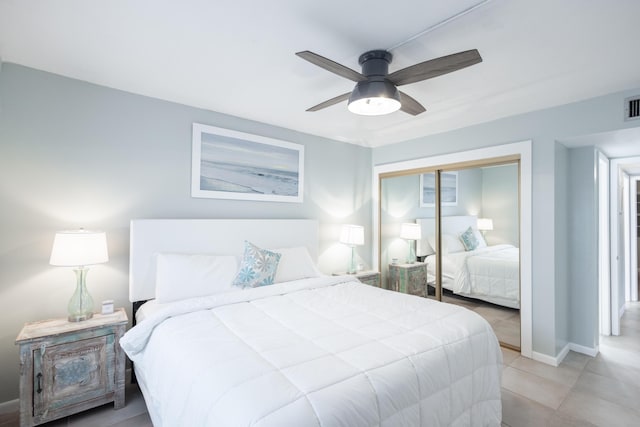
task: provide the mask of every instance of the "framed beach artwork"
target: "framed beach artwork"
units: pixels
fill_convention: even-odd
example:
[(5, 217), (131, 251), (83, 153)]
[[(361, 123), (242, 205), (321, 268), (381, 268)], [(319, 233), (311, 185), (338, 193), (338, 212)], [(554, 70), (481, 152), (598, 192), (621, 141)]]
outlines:
[[(458, 194), (458, 172), (441, 172), (440, 186), (441, 206), (457, 206)], [(420, 176), (420, 207), (435, 207), (435, 172), (422, 174)]]
[(303, 202), (304, 146), (271, 138), (201, 124), (193, 123), (192, 156), (192, 197), (263, 201), (290, 202)]

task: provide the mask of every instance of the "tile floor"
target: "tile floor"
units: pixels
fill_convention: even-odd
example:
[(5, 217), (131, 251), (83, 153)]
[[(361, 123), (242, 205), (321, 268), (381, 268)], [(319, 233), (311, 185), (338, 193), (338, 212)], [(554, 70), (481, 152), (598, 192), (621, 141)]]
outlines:
[(461, 297), (448, 292), (445, 292), (441, 301), (462, 306), (478, 313), (489, 322), (500, 342), (518, 348), (520, 347), (520, 317), (519, 310), (504, 307), (484, 302), (479, 300)]
[(570, 352), (560, 366), (556, 368), (524, 358), (514, 351), (503, 349), (504, 363), (502, 384), (503, 426), (515, 427), (542, 426), (640, 426), (640, 303), (628, 303), (621, 324), (621, 336), (600, 337), (600, 353), (594, 358), (577, 353)]
[[(595, 359), (578, 353), (570, 352), (560, 366), (556, 368), (522, 357), (515, 351), (503, 349), (504, 363), (502, 384), (503, 426), (520, 427), (600, 426), (605, 427), (626, 426), (640, 426), (640, 303), (629, 303), (622, 320), (622, 335), (617, 337), (601, 337), (600, 352)], [(43, 425), (47, 427), (75, 426), (92, 427), (152, 427), (140, 390), (135, 386), (127, 385), (127, 407), (115, 412), (111, 404)], [(18, 426), (18, 413), (0, 414), (0, 427)]]

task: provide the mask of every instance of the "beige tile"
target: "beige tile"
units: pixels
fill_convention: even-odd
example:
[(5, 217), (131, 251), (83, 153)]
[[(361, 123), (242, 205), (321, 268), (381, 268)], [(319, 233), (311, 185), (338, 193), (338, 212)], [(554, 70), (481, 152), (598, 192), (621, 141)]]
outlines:
[(109, 426), (110, 427), (153, 427), (151, 420), (148, 413), (144, 413), (135, 417), (133, 417)]
[(569, 392), (570, 387), (512, 367), (507, 367), (503, 372), (502, 383), (502, 387), (512, 392), (532, 400), (553, 409), (557, 409)]
[(503, 343), (517, 347), (520, 347), (521, 343), (520, 338), (520, 326), (519, 321), (515, 322), (507, 320), (497, 320), (493, 322), (492, 321), (491, 325), (499, 341)]
[(600, 341), (600, 345), (605, 347), (605, 351), (610, 349), (613, 350), (618, 350), (631, 351), (636, 353), (640, 352), (640, 341), (637, 334), (633, 334), (632, 331), (628, 331), (629, 333), (625, 335), (615, 336), (603, 336)]
[(147, 408), (141, 393), (136, 385), (128, 385), (126, 391), (126, 396), (125, 407), (118, 410), (114, 409), (113, 404), (109, 404), (80, 413), (69, 417), (69, 426), (95, 427), (104, 427), (116, 425), (129, 419), (147, 413)]
[(597, 359), (618, 364), (625, 365), (631, 368), (638, 368), (639, 365), (638, 360), (639, 359), (638, 354), (640, 351), (634, 351), (631, 349), (622, 348), (617, 346), (612, 346), (608, 344), (605, 344), (600, 346), (600, 352), (596, 358)]
[(636, 355), (636, 362), (635, 366), (625, 364), (617, 363), (616, 359), (608, 358), (601, 354), (589, 361), (585, 367), (585, 371), (616, 379), (616, 380), (633, 384), (640, 384), (640, 363), (637, 361), (640, 360), (640, 356)]
[(484, 318), (491, 323), (492, 321), (499, 320), (505, 320), (510, 318), (514, 316), (514, 311), (507, 309), (503, 309), (492, 306), (482, 305), (474, 309), (474, 311), (481, 315)]
[(563, 366), (555, 367), (523, 357), (520, 357), (511, 363), (511, 367), (524, 371), (566, 386), (571, 387), (576, 383), (581, 372), (581, 370), (568, 366)]
[(502, 391), (502, 403), (503, 423), (511, 427), (533, 427), (544, 426), (551, 417), (554, 411), (549, 408), (539, 404), (517, 394), (512, 393), (504, 388)]
[(574, 418), (595, 424), (596, 426), (607, 427), (627, 427), (640, 425), (640, 412), (616, 404), (592, 395), (579, 392), (571, 392), (567, 397), (559, 409), (560, 413), (568, 415)]
[(508, 366), (515, 360), (521, 356), (519, 352), (503, 347), (501, 347), (501, 351), (503, 356), (503, 364), (504, 366)]
[(560, 365), (561, 366), (566, 366), (575, 368), (581, 370), (583, 370), (587, 364), (593, 357), (572, 351), (569, 352), (564, 359)]
[(444, 302), (451, 304), (459, 305), (467, 308), (472, 309), (476, 308), (479, 304), (471, 300), (464, 299), (460, 298), (443, 295), (442, 300)]
[(593, 424), (587, 421), (575, 418), (567, 414), (556, 411), (551, 417), (548, 422), (547, 427), (598, 427)]
[(624, 382), (608, 377), (603, 376), (593, 373), (587, 371), (582, 374), (573, 389), (573, 391), (581, 392), (586, 394), (590, 394), (628, 408), (635, 409), (639, 406), (640, 386), (633, 384)]

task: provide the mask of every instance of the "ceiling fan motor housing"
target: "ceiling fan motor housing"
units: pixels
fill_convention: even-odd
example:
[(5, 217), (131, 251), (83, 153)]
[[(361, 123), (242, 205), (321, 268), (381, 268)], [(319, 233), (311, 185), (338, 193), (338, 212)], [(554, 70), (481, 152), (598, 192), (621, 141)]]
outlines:
[(371, 50), (359, 56), (359, 63), (362, 68), (362, 74), (368, 77), (379, 76), (386, 76), (388, 73), (388, 67), (391, 62), (393, 57), (390, 52), (383, 50)]

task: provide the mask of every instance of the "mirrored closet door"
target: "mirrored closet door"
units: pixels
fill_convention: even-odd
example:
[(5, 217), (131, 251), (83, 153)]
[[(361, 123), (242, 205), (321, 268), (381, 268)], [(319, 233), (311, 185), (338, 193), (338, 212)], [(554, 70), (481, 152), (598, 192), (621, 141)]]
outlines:
[(497, 159), (480, 163), (445, 165), (434, 168), (382, 175), (380, 179), (380, 232), (379, 253), (383, 287), (463, 306), (480, 314), (490, 323), (503, 346), (520, 350), (519, 201), (519, 164), (517, 159)]

